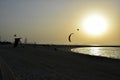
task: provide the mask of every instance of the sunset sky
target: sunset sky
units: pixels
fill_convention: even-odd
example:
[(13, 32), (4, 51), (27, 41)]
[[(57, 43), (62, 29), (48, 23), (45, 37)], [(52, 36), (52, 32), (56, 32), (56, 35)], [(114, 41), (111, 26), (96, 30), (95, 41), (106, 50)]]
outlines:
[[(24, 39), (27, 38), (29, 43), (33, 43), (35, 42), (41, 44), (39, 43), (52, 44), (93, 44), (116, 45), (120, 45), (120, 0), (0, 0), (0, 34), (2, 42), (4, 40), (13, 42), (14, 40), (14, 34), (17, 34), (17, 36), (22, 38), (22, 42), (24, 42)], [(84, 21), (85, 17), (90, 16), (91, 13), (97, 13), (105, 16), (104, 17), (108, 22), (108, 27), (104, 33), (100, 35), (94, 36), (96, 35), (91, 35), (87, 32), (82, 29), (83, 19)], [(72, 42), (70, 43), (67, 39), (70, 33), (74, 33), (75, 34), (71, 36)], [(79, 29), (79, 31), (76, 30)]]

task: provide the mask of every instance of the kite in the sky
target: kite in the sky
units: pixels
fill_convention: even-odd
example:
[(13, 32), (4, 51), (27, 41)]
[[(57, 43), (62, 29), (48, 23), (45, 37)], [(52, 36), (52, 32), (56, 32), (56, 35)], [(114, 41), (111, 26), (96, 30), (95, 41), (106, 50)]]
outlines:
[(71, 33), (68, 37), (69, 42), (71, 42), (71, 36), (75, 33)]
[(79, 29), (76, 30), (79, 31)]

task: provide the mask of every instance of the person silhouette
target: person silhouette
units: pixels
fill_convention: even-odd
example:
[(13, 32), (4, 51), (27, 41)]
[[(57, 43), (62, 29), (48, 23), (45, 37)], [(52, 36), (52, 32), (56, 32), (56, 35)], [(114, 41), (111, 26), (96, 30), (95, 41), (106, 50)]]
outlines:
[(20, 39), (22, 38), (17, 38), (17, 35), (15, 33), (14, 38), (15, 36), (14, 44), (14, 48), (17, 47), (20, 42)]

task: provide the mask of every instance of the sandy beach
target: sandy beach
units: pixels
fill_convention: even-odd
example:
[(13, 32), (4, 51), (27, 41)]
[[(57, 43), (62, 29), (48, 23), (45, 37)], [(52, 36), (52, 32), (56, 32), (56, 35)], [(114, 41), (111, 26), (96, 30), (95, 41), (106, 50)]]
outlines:
[(120, 80), (120, 60), (117, 60), (105, 58), (90, 56), (81, 54), (77, 54), (72, 52), (70, 52), (70, 47), (49, 46), (36, 46), (38, 47), (29, 46), (14, 48), (10, 45), (11, 46), (0, 46), (0, 56), (9, 67), (17, 80)]

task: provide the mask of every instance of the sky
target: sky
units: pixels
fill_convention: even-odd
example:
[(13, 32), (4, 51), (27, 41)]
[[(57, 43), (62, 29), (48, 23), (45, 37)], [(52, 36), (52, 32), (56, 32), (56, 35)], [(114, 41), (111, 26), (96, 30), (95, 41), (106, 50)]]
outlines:
[[(14, 40), (14, 34), (17, 34), (17, 37), (21, 37), (22, 38), (22, 42), (24, 42), (24, 39), (27, 38), (28, 43), (33, 43), (35, 42), (41, 44), (92, 44), (111, 45), (120, 45), (120, 35), (119, 37), (120, 31), (120, 5), (120, 0), (0, 0), (0, 33), (1, 41), (9, 41), (13, 42)], [(81, 25), (80, 27), (83, 18), (85, 14), (88, 14), (92, 12), (96, 12), (104, 14), (108, 18), (110, 22), (108, 23), (110, 24), (108, 32), (105, 34), (101, 36), (96, 36), (96, 37), (85, 34), (84, 31), (81, 30)], [(70, 43), (67, 38), (70, 33), (74, 33), (74, 35), (72, 35), (72, 42)], [(79, 31), (75, 30), (79, 27)]]

